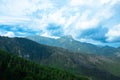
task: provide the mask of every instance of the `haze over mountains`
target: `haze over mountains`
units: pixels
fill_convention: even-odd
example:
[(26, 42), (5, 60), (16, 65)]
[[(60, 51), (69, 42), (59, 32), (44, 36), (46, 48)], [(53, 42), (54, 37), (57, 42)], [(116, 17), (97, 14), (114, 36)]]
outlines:
[[(66, 49), (55, 47), (53, 47), (41, 44), (38, 43), (24, 38), (16, 38), (0, 37), (0, 49), (1, 49), (19, 56), (20, 57), (30, 60), (34, 61), (43, 65), (49, 66), (57, 68), (64, 69), (66, 70), (74, 73), (77, 74), (90, 77), (93, 80), (119, 80), (120, 74), (120, 62), (119, 64), (120, 59), (118, 57), (112, 56), (97, 55), (84, 53), (79, 51), (79, 52), (72, 52)], [(61, 38), (66, 40), (65, 36), (64, 38)], [(68, 40), (68, 37), (67, 38)], [(69, 40), (68, 41), (69, 43)]]
[(57, 39), (44, 37), (42, 36), (27, 36), (26, 38), (37, 42), (41, 44), (43, 44), (51, 46), (59, 47), (67, 49), (74, 52), (77, 52), (91, 54), (101, 55), (108, 56), (119, 56), (120, 53), (119, 48), (117, 48), (109, 46), (101, 46), (95, 45), (88, 43), (77, 41), (72, 38), (72, 36), (63, 36)]

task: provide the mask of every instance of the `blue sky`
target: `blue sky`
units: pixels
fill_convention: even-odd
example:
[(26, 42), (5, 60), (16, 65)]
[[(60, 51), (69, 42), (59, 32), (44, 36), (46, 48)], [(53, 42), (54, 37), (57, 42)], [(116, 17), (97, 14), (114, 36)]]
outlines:
[(119, 45), (120, 39), (120, 0), (0, 0), (0, 35), (5, 36), (13, 37), (16, 36), (38, 35), (55, 38), (65, 35), (71, 35), (76, 39), (83, 42), (87, 42), (97, 44), (107, 44), (116, 46)]

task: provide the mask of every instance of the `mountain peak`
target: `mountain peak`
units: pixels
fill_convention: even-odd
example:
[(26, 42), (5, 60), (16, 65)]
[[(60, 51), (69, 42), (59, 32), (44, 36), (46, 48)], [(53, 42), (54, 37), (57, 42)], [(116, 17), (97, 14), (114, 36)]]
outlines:
[(66, 36), (61, 36), (58, 40), (61, 42), (72, 42), (74, 40), (72, 36), (70, 35), (64, 35)]
[(66, 35), (59, 38), (66, 39), (72, 39), (74, 38), (70, 35)]

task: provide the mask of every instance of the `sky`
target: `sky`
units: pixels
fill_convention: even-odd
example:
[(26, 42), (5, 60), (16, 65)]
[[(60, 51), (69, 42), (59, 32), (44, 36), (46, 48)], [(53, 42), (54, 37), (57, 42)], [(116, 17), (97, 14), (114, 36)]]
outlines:
[(120, 44), (120, 0), (0, 0), (0, 35), (3, 36), (15, 37), (16, 36), (23, 36), (38, 35), (47, 37), (56, 38), (66, 35), (71, 35), (73, 38), (82, 42), (86, 42), (95, 44), (100, 45), (104, 45), (119, 46)]

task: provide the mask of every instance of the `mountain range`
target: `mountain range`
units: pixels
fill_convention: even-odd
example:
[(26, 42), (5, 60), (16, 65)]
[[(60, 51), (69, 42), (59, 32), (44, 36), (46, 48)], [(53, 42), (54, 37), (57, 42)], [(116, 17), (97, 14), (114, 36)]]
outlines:
[(83, 53), (86, 54), (84, 53), (89, 54), (103, 55), (106, 56), (116, 56), (120, 54), (120, 50), (117, 48), (109, 46), (101, 46), (95, 45), (88, 43), (78, 41), (72, 38), (72, 36), (63, 36), (57, 39), (51, 38), (40, 36), (28, 36), (25, 38), (32, 40), (41, 44), (52, 46), (63, 48), (68, 49), (70, 51)]
[(119, 61), (120, 61), (119, 57), (111, 56), (107, 56), (91, 54), (85, 54), (82, 52), (77, 52), (66, 49), (63, 48), (50, 46), (38, 43), (25, 38), (17, 38), (19, 37), (14, 38), (4, 37), (0, 37), (0, 49), (4, 50), (8, 52), (13, 53), (18, 56), (24, 58), (28, 60), (33, 61), (42, 65), (44, 65), (56, 68), (64, 69), (70, 72), (80, 75), (86, 76), (92, 78), (92, 80), (119, 80), (120, 78), (120, 65)]

